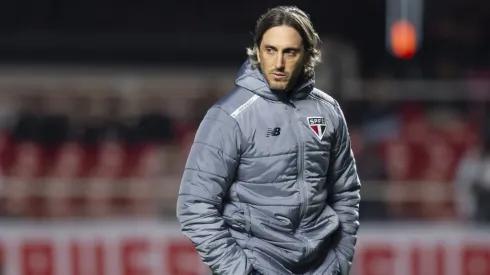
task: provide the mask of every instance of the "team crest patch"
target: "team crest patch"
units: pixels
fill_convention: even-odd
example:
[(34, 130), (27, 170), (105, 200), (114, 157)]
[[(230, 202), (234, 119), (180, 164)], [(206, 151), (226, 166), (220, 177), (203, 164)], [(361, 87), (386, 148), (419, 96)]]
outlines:
[(308, 121), (308, 125), (310, 128), (315, 134), (320, 141), (323, 137), (326, 130), (326, 127), (325, 118), (321, 117), (308, 117), (307, 120)]

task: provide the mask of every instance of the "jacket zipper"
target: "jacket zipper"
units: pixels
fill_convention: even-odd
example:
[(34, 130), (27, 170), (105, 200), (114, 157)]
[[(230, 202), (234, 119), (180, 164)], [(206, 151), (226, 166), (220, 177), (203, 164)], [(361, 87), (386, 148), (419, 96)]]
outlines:
[(307, 201), (307, 191), (305, 186), (304, 175), (304, 142), (302, 137), (300, 128), (299, 127), (300, 123), (293, 106), (292, 110), (294, 121), (294, 127), (297, 138), (298, 146), (298, 155), (299, 153), (297, 165), (298, 173), (298, 179), (299, 189), (302, 200), (300, 204), (300, 222), (304, 218), (308, 202)]
[[(304, 179), (304, 141), (301, 134), (300, 121), (296, 115), (295, 107), (293, 103), (291, 103), (292, 107), (292, 111), (294, 122), (293, 122), (298, 144), (298, 155), (299, 153), (297, 166), (298, 172), (298, 182), (300, 194), (302, 200), (300, 204), (300, 213), (298, 227), (299, 229), (303, 219), (305, 215), (308, 203), (307, 196), (307, 190), (306, 185)], [(303, 236), (297, 235), (298, 240), (302, 242), (306, 250), (305, 253), (309, 255), (311, 251), (309, 243)]]

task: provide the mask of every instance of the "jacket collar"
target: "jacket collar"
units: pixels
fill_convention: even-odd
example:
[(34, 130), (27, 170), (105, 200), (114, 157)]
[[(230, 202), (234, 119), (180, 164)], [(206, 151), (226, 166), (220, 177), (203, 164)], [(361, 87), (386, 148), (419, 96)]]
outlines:
[(314, 77), (306, 80), (299, 81), (289, 94), (281, 91), (272, 91), (269, 86), (268, 82), (258, 68), (253, 69), (250, 64), (249, 59), (243, 63), (240, 69), (235, 82), (236, 85), (244, 88), (251, 91), (260, 96), (271, 100), (278, 101), (285, 101), (303, 99), (307, 97), (310, 94), (314, 87), (315, 82)]

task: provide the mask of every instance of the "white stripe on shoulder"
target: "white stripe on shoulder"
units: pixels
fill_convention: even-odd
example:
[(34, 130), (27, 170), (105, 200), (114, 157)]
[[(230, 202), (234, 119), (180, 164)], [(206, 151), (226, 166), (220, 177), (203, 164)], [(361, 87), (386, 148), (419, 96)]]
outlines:
[(231, 117), (235, 118), (236, 116), (244, 110), (251, 105), (252, 105), (253, 102), (257, 100), (260, 96), (256, 95), (253, 95), (251, 98), (239, 107), (232, 113), (231, 112)]

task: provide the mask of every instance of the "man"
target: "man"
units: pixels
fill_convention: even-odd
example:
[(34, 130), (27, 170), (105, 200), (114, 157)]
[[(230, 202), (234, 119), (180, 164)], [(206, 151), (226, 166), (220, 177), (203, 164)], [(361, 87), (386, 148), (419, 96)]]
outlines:
[(316, 47), (319, 39), (307, 15), (296, 7), (278, 7), (268, 11), (257, 22), (254, 47), (248, 50), (249, 58), (241, 68), (232, 91), (210, 108), (199, 127), (187, 162), (178, 197), (177, 214), (184, 234), (193, 242), (203, 261), (216, 274), (238, 275), (251, 274), (336, 274), (347, 275), (353, 258), (358, 228), (358, 211), (360, 184), (357, 174), (345, 120), (338, 103), (329, 96), (314, 88), (314, 67), (320, 59)]

